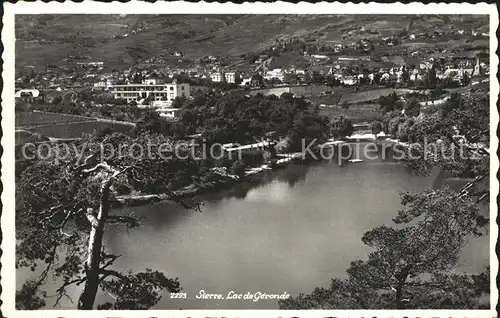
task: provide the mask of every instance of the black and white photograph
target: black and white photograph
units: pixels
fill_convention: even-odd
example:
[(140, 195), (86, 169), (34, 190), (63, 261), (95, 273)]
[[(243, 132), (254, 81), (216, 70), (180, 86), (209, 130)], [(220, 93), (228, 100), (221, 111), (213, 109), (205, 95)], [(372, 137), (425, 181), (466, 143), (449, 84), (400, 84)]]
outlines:
[[(314, 13), (261, 11), (207, 12), (208, 2), (197, 11), (177, 14), (157, 4), (135, 3), (152, 9), (147, 12), (116, 2), (110, 12), (84, 12), (81, 6), (64, 13), (30, 10), (15, 12), (16, 4), (10, 4), (12, 48), (3, 53), (4, 68), (9, 62), (13, 74), (3, 72), (2, 119), (3, 246), (2, 269), (3, 308), (10, 317), (54, 317), (70, 310), (172, 310), (438, 310), (468, 310), (482, 317), (493, 317), (498, 295), (495, 279), (499, 265), (494, 250), (497, 238), (497, 115), (495, 104), (498, 95), (496, 44), (497, 7), (487, 4), (444, 8), (368, 13), (375, 4), (351, 13), (330, 9)], [(11, 61), (4, 55), (13, 52)]]

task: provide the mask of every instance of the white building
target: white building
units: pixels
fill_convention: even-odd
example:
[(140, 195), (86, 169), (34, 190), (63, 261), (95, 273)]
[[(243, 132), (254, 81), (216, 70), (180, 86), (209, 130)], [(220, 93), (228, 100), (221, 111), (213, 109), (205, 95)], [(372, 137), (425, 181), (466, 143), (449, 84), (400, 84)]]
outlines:
[(239, 72), (233, 71), (221, 72), (223, 71), (217, 71), (219, 72), (212, 73), (210, 76), (212, 82), (219, 82), (234, 83), (239, 84), (241, 80)]
[(102, 62), (89, 62), (85, 63), (81, 62), (78, 62), (77, 65), (82, 68), (95, 68), (101, 70), (104, 68), (104, 63)]
[(148, 85), (152, 85), (163, 84), (163, 82), (157, 79), (149, 78), (143, 80), (143, 84)]
[(423, 74), (417, 70), (413, 70), (413, 73), (412, 71), (409, 78), (411, 82), (412, 81), (423, 80), (424, 78)]
[(400, 70), (396, 72), (395, 73), (396, 77), (397, 75), (397, 82), (399, 83), (403, 80), (403, 76), (404, 72)]
[(443, 75), (443, 77), (447, 77), (452, 78), (458, 75), (461, 77), (463, 77), (466, 72), (468, 76), (475, 75), (474, 73), (474, 69), (470, 68), (461, 68), (457, 69), (451, 68), (447, 68), (449, 69), (446, 69)]
[(343, 84), (346, 85), (350, 86), (357, 85), (359, 82), (358, 78), (354, 76), (346, 76), (342, 81)]
[(225, 72), (224, 75), (225, 81), (228, 83), (234, 83), (239, 84), (240, 82), (240, 75), (239, 73), (234, 71), (229, 71), (231, 72)]
[(139, 101), (149, 97), (156, 101), (162, 101), (160, 100), (171, 102), (177, 97), (190, 97), (190, 85), (186, 83), (180, 83), (160, 84), (156, 81), (150, 79), (145, 81), (141, 84), (112, 85), (109, 89), (116, 99), (120, 98), (124, 99), (128, 102), (135, 101)]
[(251, 78), (246, 78), (242, 79), (242, 80), (240, 84), (240, 86), (244, 86), (252, 84), (251, 83)]
[(24, 96), (28, 95), (32, 97), (37, 98), (40, 96), (40, 91), (37, 89), (21, 89), (15, 93), (15, 98), (20, 98)]
[(328, 59), (328, 56), (324, 55), (311, 55), (312, 58), (319, 59)]
[(113, 83), (112, 81), (108, 79), (109, 80), (102, 80), (94, 83), (93, 85), (94, 89), (107, 89), (113, 85)]
[(385, 73), (381, 75), (380, 81), (389, 81), (389, 80), (391, 76), (389, 73)]
[(281, 81), (285, 80), (284, 79), (284, 71), (281, 69), (274, 69), (272, 70), (267, 72), (264, 77), (265, 79), (270, 80), (273, 78), (275, 78)]
[(221, 72), (215, 72), (210, 75), (210, 77), (213, 83), (214, 82), (223, 82), (225, 78), (223, 73)]
[(159, 115), (162, 117), (173, 119), (177, 117), (180, 111), (180, 109), (178, 108), (160, 108), (155, 110), (159, 113)]

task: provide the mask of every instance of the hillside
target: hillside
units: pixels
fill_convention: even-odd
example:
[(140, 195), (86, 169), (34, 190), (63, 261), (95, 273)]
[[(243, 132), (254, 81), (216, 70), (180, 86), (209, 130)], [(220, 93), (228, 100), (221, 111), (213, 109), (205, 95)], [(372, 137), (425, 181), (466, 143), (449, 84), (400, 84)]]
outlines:
[[(325, 15), (123, 15), (17, 15), (16, 20), (16, 66), (21, 67), (28, 64), (43, 68), (47, 64), (59, 64), (69, 56), (82, 56), (89, 60), (101, 60), (109, 67), (117, 67), (131, 65), (142, 59), (164, 53), (179, 51), (183, 52), (189, 60), (209, 55), (237, 55), (260, 51), (277, 40), (292, 37), (297, 37), (307, 40), (327, 43), (355, 41), (363, 37), (371, 37), (398, 34), (406, 30), (415, 33), (445, 28), (473, 29), (483, 32), (488, 32), (488, 18), (477, 16), (447, 16), (425, 15), (406, 16), (392, 15), (381, 16)], [(363, 27), (367, 32), (358, 32)]]

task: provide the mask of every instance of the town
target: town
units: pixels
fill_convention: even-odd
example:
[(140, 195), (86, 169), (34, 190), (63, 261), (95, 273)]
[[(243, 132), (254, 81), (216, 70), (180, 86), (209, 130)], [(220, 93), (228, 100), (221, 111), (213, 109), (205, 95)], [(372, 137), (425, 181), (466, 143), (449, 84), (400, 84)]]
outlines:
[[(490, 34), (482, 32), (449, 27), (445, 29), (414, 34), (410, 26), (396, 35), (389, 35), (362, 27), (358, 30), (343, 31), (342, 38), (338, 43), (326, 44), (314, 40), (297, 38), (277, 39), (274, 44), (258, 53), (249, 53), (238, 56), (204, 56), (193, 60), (179, 51), (167, 49), (168, 53), (138, 60), (134, 66), (123, 69), (111, 69), (96, 57), (86, 55), (68, 56), (61, 65), (47, 64), (40, 68), (26, 64), (18, 71), (16, 81), (17, 97), (42, 99), (52, 103), (56, 96), (74, 95), (83, 90), (90, 90), (97, 100), (98, 95), (109, 92), (117, 99), (124, 99), (127, 105), (134, 101), (139, 107), (165, 108), (177, 96), (190, 96), (188, 92), (182, 94), (176, 91), (163, 94), (156, 92), (146, 85), (166, 84), (176, 82), (189, 84), (194, 87), (215, 88), (231, 91), (241, 89), (256, 89), (266, 87), (324, 84), (333, 87), (354, 87), (358, 89), (365, 86), (405, 87), (415, 89), (425, 89), (436, 83), (430, 83), (429, 72), (434, 81), (439, 80), (441, 88), (454, 88), (487, 81), (489, 73), (487, 40)], [(465, 41), (464, 46), (453, 49), (441, 44), (434, 47), (433, 43), (443, 43)], [(356, 42), (348, 42), (355, 35), (361, 39)], [(119, 90), (128, 91), (128, 94), (118, 94)], [(92, 106), (104, 105), (94, 102)], [(472, 43), (485, 43), (480, 45)]]
[[(16, 82), (16, 109), (70, 114), (102, 119), (106, 118), (115, 123), (135, 124), (145, 113), (154, 112), (165, 121), (178, 121), (184, 100), (216, 92), (233, 96), (276, 95), (291, 93), (295, 97), (304, 97), (309, 104), (320, 106), (320, 113), (328, 116), (332, 120), (342, 117), (358, 126), (355, 130), (369, 129), (369, 123), (382, 120), (377, 104), (385, 97), (398, 92), (403, 102), (406, 96), (416, 96), (423, 110), (427, 105), (441, 102), (450, 97), (452, 92), (489, 86), (489, 66), (487, 45), (467, 44), (465, 50), (450, 50), (446, 46), (428, 46), (434, 42), (449, 41), (463, 41), (467, 43), (487, 43), (488, 33), (449, 27), (444, 29), (414, 34), (409, 26), (400, 33), (389, 35), (363, 28), (346, 31), (338, 43), (328, 45), (294, 38), (276, 40), (274, 44), (258, 53), (250, 53), (239, 56), (206, 56), (193, 60), (176, 50), (139, 60), (137, 64), (127, 68), (110, 70), (103, 62), (93, 60), (91, 56), (68, 56), (62, 65), (47, 64), (42, 70), (30, 65), (25, 65), (19, 70)], [(77, 136), (58, 130), (52, 135), (46, 124), (39, 128), (54, 138), (72, 138)], [(29, 124), (19, 124), (18, 128), (19, 136), (38, 132)], [(356, 42), (349, 42), (348, 38), (355, 34), (362, 38)], [(226, 143), (241, 142), (241, 140), (220, 140)], [(200, 130), (196, 129), (190, 132), (200, 137)], [(400, 137), (392, 134), (393, 139)]]

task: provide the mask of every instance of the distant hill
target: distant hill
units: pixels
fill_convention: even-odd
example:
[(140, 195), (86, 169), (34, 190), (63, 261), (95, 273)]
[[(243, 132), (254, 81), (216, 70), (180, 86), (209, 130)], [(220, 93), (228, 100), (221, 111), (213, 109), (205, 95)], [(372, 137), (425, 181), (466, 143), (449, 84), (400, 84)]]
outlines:
[(108, 67), (118, 67), (131, 65), (142, 59), (163, 53), (181, 51), (190, 59), (211, 55), (236, 55), (258, 52), (272, 44), (278, 39), (296, 37), (329, 43), (343, 41), (354, 41), (366, 36), (351, 31), (368, 30), (374, 36), (398, 34), (406, 30), (412, 33), (429, 31), (450, 26), (466, 30), (474, 29), (481, 32), (488, 32), (489, 21), (487, 16), (388, 15), (252, 15), (16, 15), (16, 66), (33, 65), (42, 68), (49, 64), (59, 64), (70, 55), (84, 60), (103, 61)]

